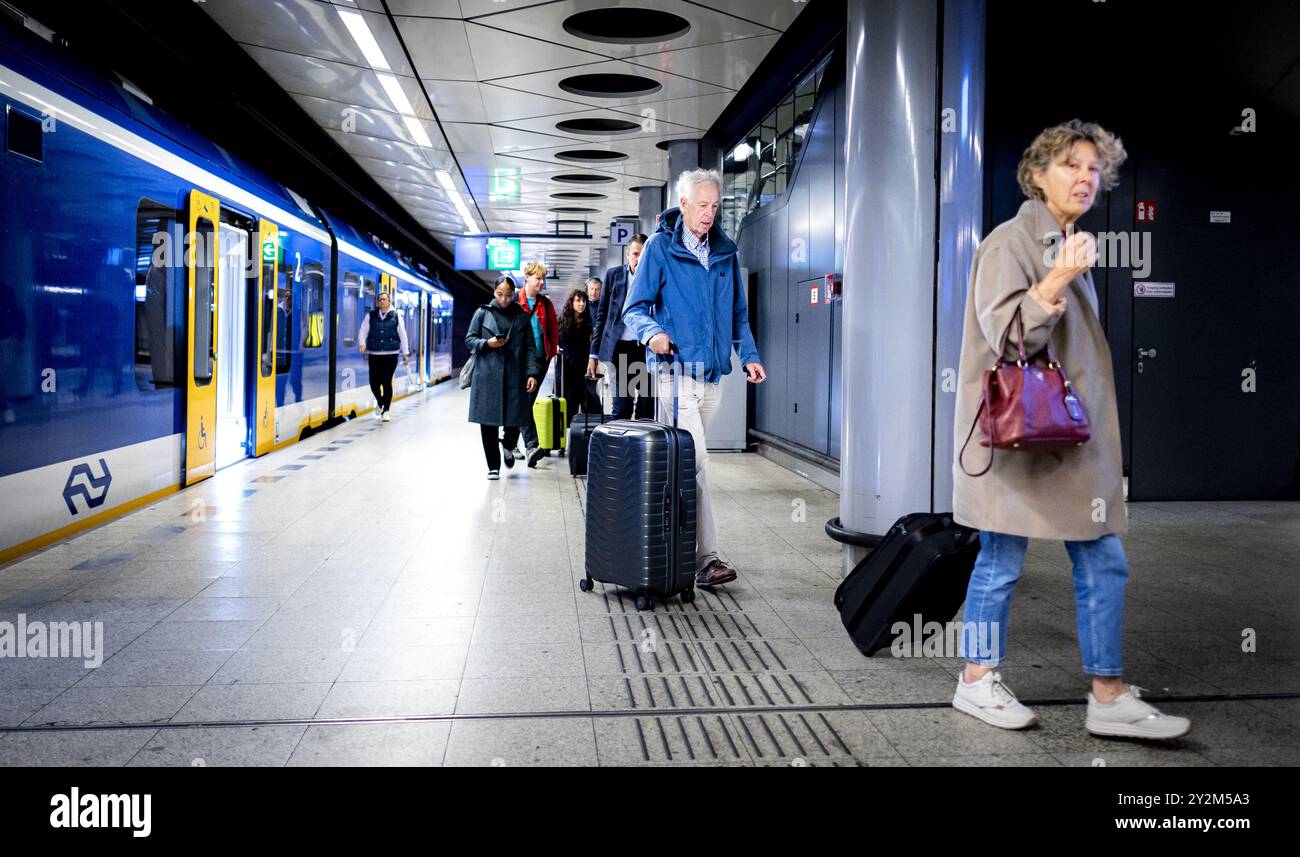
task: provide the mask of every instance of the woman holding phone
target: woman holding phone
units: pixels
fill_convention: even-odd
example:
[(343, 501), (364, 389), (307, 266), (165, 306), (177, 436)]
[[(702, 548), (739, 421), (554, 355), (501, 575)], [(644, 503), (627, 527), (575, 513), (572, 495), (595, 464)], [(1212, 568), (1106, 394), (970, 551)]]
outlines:
[(488, 479), (498, 479), (502, 455), (498, 445), (503, 443), (505, 463), (508, 468), (514, 465), (514, 450), (522, 427), (531, 422), (530, 395), (540, 383), (541, 368), (532, 342), (530, 318), (515, 301), (516, 283), (508, 276), (502, 276), (495, 284), (493, 300), (477, 309), (466, 335), (465, 344), (475, 360), (471, 383), (469, 421), (480, 425), (481, 437), (488, 470)]

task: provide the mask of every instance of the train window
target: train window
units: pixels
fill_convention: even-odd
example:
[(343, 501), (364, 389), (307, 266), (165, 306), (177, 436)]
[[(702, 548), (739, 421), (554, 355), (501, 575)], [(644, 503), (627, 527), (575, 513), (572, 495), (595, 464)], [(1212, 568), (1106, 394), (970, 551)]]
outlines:
[(212, 382), (215, 365), (215, 307), (216, 293), (214, 256), (215, 251), (214, 226), (209, 218), (197, 218), (193, 248), (194, 284), (192, 373), (195, 386), (207, 386)]
[(277, 375), (289, 374), (292, 366), (293, 342), (290, 323), (293, 318), (293, 301), (294, 269), (282, 270), (277, 292), (276, 321), (276, 351), (275, 366)]
[(181, 286), (182, 282), (173, 253), (179, 216), (177, 211), (152, 200), (141, 199), (137, 208), (134, 299), (135, 345), (134, 373), (138, 389), (145, 391), (176, 386), (177, 334), (183, 330)]
[(324, 295), (324, 279), (323, 268), (319, 262), (304, 261), (302, 270), (304, 303), (302, 317), (301, 340), (304, 349), (322, 347), (324, 340), (325, 318)]
[(6, 106), (6, 129), (5, 138), (7, 151), (38, 163), (43, 162), (43, 127), (40, 119), (15, 110), (10, 106)]
[(261, 315), (263, 327), (263, 340), (260, 358), (260, 377), (268, 377), (272, 375), (276, 352), (276, 338), (272, 325), (276, 309), (275, 260), (263, 260), (261, 282), (262, 286), (261, 303)]
[(345, 347), (356, 347), (357, 343), (356, 339), (360, 326), (360, 311), (362, 280), (358, 275), (349, 272), (344, 274), (339, 297), (340, 329), (339, 334)]

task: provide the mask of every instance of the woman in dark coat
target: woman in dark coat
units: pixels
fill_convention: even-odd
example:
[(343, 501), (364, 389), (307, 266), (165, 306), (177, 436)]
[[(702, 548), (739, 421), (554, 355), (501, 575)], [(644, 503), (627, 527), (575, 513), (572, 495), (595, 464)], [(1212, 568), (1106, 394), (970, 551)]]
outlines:
[(586, 374), (593, 328), (592, 312), (587, 293), (579, 289), (574, 289), (564, 304), (558, 323), (560, 348), (563, 352), (562, 370), (563, 374), (562, 391), (566, 400), (570, 419), (579, 412), (590, 413), (599, 413), (602, 409), (598, 400), (594, 400), (588, 393)]
[[(504, 443), (506, 467), (513, 467), (515, 448), (521, 427), (531, 422), (529, 395), (539, 385), (541, 368), (533, 343), (529, 317), (515, 301), (515, 283), (509, 276), (503, 276), (495, 283), (494, 300), (477, 309), (466, 335), (465, 344), (470, 353), (476, 355), (471, 383), (469, 421), (480, 424), (482, 441), (490, 479), (498, 479), (502, 454), (497, 443)], [(504, 440), (499, 440), (499, 433), (504, 426)]]

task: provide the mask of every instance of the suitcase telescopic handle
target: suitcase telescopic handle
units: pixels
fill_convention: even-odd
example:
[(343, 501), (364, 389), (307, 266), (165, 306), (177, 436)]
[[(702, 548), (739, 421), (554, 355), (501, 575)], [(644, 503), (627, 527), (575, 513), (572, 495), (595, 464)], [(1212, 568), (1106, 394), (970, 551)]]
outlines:
[(679, 374), (676, 361), (670, 356), (678, 353), (676, 343), (670, 341), (670, 355), (666, 361), (662, 355), (657, 355), (658, 364), (662, 366), (667, 361), (673, 378), (673, 428), (678, 428), (679, 412)]

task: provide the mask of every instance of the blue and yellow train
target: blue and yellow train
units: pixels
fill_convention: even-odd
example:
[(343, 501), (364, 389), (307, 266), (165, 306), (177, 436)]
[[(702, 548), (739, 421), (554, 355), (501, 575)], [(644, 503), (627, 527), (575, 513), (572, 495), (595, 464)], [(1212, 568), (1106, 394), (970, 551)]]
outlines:
[(341, 222), (298, 194), (170, 119), (127, 84), (88, 73), (53, 51), (44, 52), (0, 38), (0, 134), (5, 142), (0, 171), (0, 563), (213, 475), (216, 470), (295, 442), (307, 432), (374, 407), (355, 336), (378, 292), (392, 293), (419, 359), (395, 380), (399, 397), (450, 376), (452, 298), (433, 273)]

